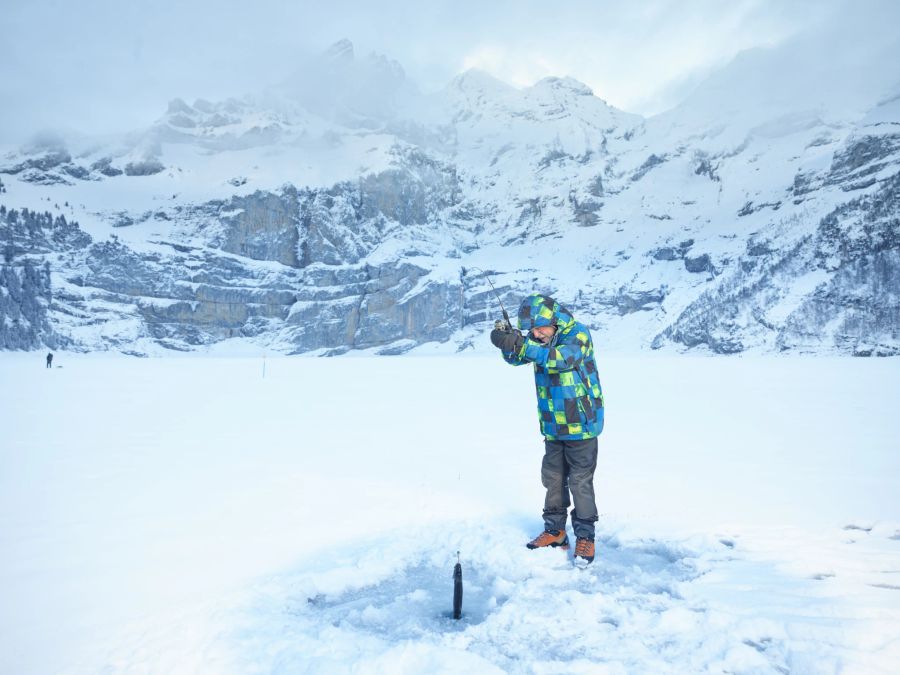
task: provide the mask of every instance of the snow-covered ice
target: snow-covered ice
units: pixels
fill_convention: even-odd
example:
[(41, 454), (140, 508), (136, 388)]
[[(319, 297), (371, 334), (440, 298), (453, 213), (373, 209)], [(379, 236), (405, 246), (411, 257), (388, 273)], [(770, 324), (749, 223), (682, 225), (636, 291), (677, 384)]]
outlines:
[[(53, 370), (45, 370), (41, 353), (0, 355), (0, 551), (0, 672), (7, 673), (804, 673), (897, 673), (900, 656), (900, 361), (821, 358), (603, 356), (597, 358), (608, 406), (596, 479), (600, 517), (595, 565), (576, 571), (563, 551), (527, 551), (522, 544), (541, 529), (540, 442), (530, 370), (485, 357), (266, 358), (245, 358), (181, 357), (141, 359), (59, 353)], [(455, 551), (460, 550), (466, 586), (462, 621), (449, 619)]]

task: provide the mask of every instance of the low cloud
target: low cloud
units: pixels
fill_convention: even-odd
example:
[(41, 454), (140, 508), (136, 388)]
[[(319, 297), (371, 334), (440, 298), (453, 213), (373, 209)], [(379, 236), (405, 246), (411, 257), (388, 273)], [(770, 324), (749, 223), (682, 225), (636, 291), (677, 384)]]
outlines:
[(520, 87), (549, 75), (572, 76), (587, 83), (598, 95), (619, 108), (648, 115), (675, 105), (707, 75), (745, 49), (778, 44), (798, 33), (852, 15), (871, 15), (882, 34), (892, 32), (900, 19), (900, 4), (885, 1), (864, 3), (761, 0), (739, 0), (735, 2), (659, 0), (599, 2), (584, 0), (557, 5), (530, 1), (401, 3), (391, 2), (364, 5), (344, 0), (317, 3), (258, 0), (254, 2), (175, 2), (134, 3), (91, 0), (76, 3), (8, 0), (4, 9), (4, 39), (0, 44), (0, 142), (18, 142), (38, 129), (48, 127), (92, 133), (120, 132), (149, 124), (163, 112), (166, 102), (173, 97), (218, 99), (260, 89), (287, 79), (304, 63), (342, 37), (352, 40), (360, 56), (376, 50), (399, 62), (413, 83), (425, 92), (441, 89), (457, 73), (475, 66)]

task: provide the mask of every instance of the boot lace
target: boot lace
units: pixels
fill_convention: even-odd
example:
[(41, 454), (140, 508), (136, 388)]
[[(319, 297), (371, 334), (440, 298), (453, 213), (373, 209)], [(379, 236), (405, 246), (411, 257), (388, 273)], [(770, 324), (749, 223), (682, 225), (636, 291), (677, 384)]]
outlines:
[(578, 539), (576, 542), (575, 556), (593, 556), (593, 546), (594, 542), (588, 539)]
[(531, 543), (537, 546), (544, 546), (557, 540), (560, 538), (560, 534), (554, 534), (545, 531), (536, 537)]

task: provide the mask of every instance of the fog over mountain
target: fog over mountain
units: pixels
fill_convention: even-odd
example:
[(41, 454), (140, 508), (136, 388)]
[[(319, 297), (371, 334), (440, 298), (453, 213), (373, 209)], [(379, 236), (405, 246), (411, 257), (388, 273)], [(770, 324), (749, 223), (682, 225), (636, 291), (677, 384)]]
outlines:
[[(0, 229), (4, 256), (0, 270), (0, 349), (117, 350), (136, 354), (218, 347), (319, 354), (366, 350), (383, 354), (480, 350), (498, 307), (486, 280), (490, 275), (508, 308), (530, 291), (550, 292), (593, 328), (597, 342), (612, 350), (786, 351), (887, 356), (900, 352), (900, 88), (900, 41), (874, 35), (865, 49), (834, 49), (842, 28), (828, 22), (769, 47), (746, 50), (701, 82), (676, 107), (649, 117), (618, 109), (588, 85), (563, 73), (520, 88), (479, 69), (467, 69), (437, 91), (423, 90), (389, 54), (361, 53), (346, 39), (303, 61), (287, 75), (248, 94), (214, 100), (173, 98), (149, 127), (100, 136), (46, 131), (0, 152)], [(845, 37), (858, 35), (865, 26), (844, 25)]]

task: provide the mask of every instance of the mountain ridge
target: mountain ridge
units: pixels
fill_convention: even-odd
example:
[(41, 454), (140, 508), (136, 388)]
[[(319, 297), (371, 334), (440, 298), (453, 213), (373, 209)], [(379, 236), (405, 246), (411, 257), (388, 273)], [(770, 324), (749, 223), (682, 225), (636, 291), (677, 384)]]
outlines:
[[(431, 342), (466, 351), (496, 306), (478, 269), (491, 270), (506, 305), (534, 290), (553, 293), (579, 313), (604, 343), (614, 348), (701, 350), (717, 353), (788, 350), (819, 353), (896, 354), (900, 349), (896, 255), (900, 119), (891, 91), (855, 120), (800, 109), (713, 120), (689, 119), (690, 106), (648, 119), (617, 110), (573, 78), (547, 78), (520, 90), (479, 71), (466, 71), (434, 95), (411, 94), (416, 104), (400, 108), (373, 100), (359, 106), (353, 77), (347, 97), (338, 90), (311, 105), (284, 91), (215, 102), (172, 100), (163, 116), (141, 134), (69, 148), (60, 137), (5, 155), (0, 164), (6, 192), (0, 194), (0, 225), (6, 245), (0, 348), (51, 347), (155, 353), (157, 348), (194, 349), (236, 337), (275, 351), (334, 354), (359, 349), (398, 354)], [(93, 240), (55, 235), (60, 214), (38, 218), (50, 198), (70, 203), (67, 224)], [(22, 282), (31, 275), (29, 302), (10, 300), (13, 274)], [(331, 59), (355, 64), (349, 41)], [(44, 266), (52, 293), (26, 270)]]

